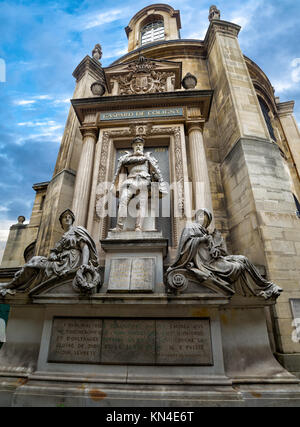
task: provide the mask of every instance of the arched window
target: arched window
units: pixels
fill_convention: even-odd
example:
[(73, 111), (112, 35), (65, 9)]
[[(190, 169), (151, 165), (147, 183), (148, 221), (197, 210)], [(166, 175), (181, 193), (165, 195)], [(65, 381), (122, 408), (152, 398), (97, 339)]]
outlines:
[(270, 109), (269, 108), (264, 100), (259, 96), (258, 97), (258, 98), (262, 112), (264, 116), (271, 138), (275, 141), (276, 141), (276, 137), (275, 136), (274, 131), (269, 114)]
[(145, 45), (146, 44), (160, 40), (164, 40), (165, 36), (164, 27), (164, 21), (161, 19), (157, 20), (155, 20), (149, 23), (142, 28), (141, 33), (141, 46)]

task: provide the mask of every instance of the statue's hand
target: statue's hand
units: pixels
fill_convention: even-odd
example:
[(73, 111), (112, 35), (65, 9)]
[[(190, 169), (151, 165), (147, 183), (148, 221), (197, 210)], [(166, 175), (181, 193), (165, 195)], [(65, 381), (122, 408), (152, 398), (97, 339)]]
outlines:
[(219, 249), (217, 248), (212, 248), (210, 252), (211, 256), (216, 259), (220, 257), (221, 255), (221, 253)]
[(51, 253), (50, 254), (50, 255), (48, 259), (49, 259), (49, 261), (53, 262), (58, 260), (58, 259), (57, 255), (53, 252)]

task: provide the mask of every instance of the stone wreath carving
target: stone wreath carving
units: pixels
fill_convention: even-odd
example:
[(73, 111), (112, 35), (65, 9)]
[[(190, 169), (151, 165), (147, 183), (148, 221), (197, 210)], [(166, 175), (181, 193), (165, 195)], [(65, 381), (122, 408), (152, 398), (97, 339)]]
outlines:
[(88, 294), (92, 293), (101, 285), (101, 281), (99, 273), (99, 262), (95, 244), (92, 238), (89, 234), (86, 229), (80, 226), (74, 226), (75, 217), (72, 211), (67, 208), (60, 216), (59, 220), (63, 229), (65, 232), (62, 237), (51, 251), (49, 257), (35, 256), (28, 261), (15, 275), (14, 279), (9, 283), (0, 285), (0, 295), (4, 296), (8, 294), (13, 295), (18, 291), (26, 291), (30, 289), (30, 294), (34, 294), (39, 290), (46, 287), (55, 280), (69, 279), (73, 278), (73, 289), (82, 294)]
[(207, 209), (202, 209), (196, 213), (196, 221), (185, 228), (182, 233), (175, 262), (171, 265), (167, 271), (168, 293), (183, 293), (187, 288), (190, 280), (200, 283), (216, 292), (220, 292), (225, 295), (230, 296), (237, 294), (247, 297), (253, 296), (262, 297), (266, 299), (272, 298), (276, 299), (283, 290), (273, 283), (263, 278), (252, 263), (245, 256), (239, 255), (228, 255), (226, 249), (223, 239), (220, 232), (216, 230), (212, 233), (207, 230), (212, 220), (212, 215)]

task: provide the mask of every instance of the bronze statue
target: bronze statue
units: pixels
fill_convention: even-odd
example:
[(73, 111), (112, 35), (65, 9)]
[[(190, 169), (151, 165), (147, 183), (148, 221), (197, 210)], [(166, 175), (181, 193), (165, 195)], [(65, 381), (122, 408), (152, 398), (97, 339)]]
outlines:
[[(239, 255), (228, 255), (226, 249), (225, 243), (220, 232), (216, 231), (209, 233), (208, 228), (212, 220), (212, 215), (208, 210), (204, 209), (196, 212), (196, 222), (192, 223), (183, 230), (179, 244), (177, 256), (174, 263), (169, 268), (167, 272), (168, 283), (171, 290), (175, 290), (179, 291), (187, 286), (189, 277), (193, 280), (200, 282), (204, 285), (211, 283), (214, 289), (220, 289), (224, 294), (231, 295), (236, 293), (243, 296), (261, 296), (267, 299), (272, 297), (277, 298), (283, 290), (278, 286), (262, 277), (252, 263), (245, 256)], [(202, 225), (199, 218), (202, 213), (203, 218)]]
[(0, 285), (0, 295), (14, 294), (18, 291), (24, 291), (30, 288), (35, 288), (40, 284), (55, 278), (63, 278), (72, 273), (76, 274), (73, 283), (74, 290), (89, 294), (96, 286), (100, 284), (100, 277), (98, 271), (99, 263), (95, 243), (87, 231), (82, 226), (74, 226), (75, 217), (72, 211), (67, 208), (60, 216), (59, 220), (63, 229), (65, 232), (62, 237), (51, 251), (49, 257), (35, 256), (16, 273), (14, 279), (8, 284)]

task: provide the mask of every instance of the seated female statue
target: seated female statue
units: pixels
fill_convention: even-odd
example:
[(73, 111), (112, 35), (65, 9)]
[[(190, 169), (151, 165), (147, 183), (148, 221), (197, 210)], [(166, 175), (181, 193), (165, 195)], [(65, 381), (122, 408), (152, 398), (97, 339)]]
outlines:
[[(220, 232), (215, 231), (210, 235), (208, 228), (212, 220), (212, 213), (205, 209), (196, 212), (196, 222), (191, 224), (183, 230), (180, 241), (177, 256), (174, 262), (167, 271), (169, 284), (172, 289), (172, 278), (177, 270), (185, 270), (190, 273), (197, 281), (205, 283), (206, 280), (211, 280), (212, 283), (228, 294), (232, 294), (237, 293), (244, 296), (261, 296), (267, 299), (271, 297), (277, 298), (283, 290), (278, 286), (262, 277), (254, 266), (247, 257), (240, 255), (228, 255), (225, 244)], [(199, 218), (202, 213), (203, 220), (201, 225)]]
[(25, 264), (21, 270), (16, 273), (14, 279), (9, 283), (0, 286), (0, 295), (5, 296), (7, 293), (14, 294), (16, 290), (25, 290), (56, 277), (57, 278), (63, 277), (70, 273), (75, 272), (79, 269), (91, 271), (98, 267), (98, 257), (95, 244), (88, 232), (82, 226), (74, 226), (75, 217), (72, 211), (67, 209), (60, 215), (59, 220), (62, 227), (65, 232), (61, 238), (50, 252), (49, 257), (37, 256), (32, 257), (29, 262)]

